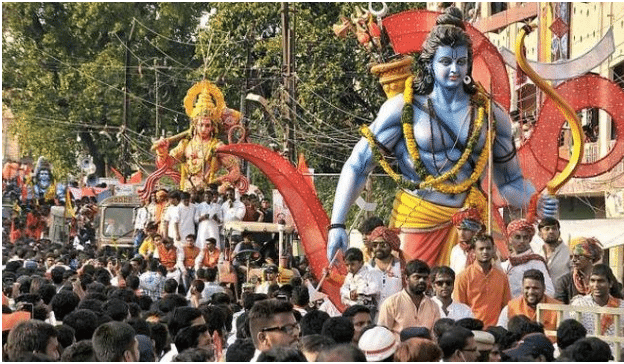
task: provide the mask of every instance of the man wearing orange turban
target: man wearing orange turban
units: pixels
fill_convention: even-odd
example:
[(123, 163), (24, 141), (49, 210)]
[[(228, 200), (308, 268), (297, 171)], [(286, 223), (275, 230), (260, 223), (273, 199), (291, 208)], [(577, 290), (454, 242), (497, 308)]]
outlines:
[(474, 250), (471, 246), (471, 242), (474, 235), (475, 235), (483, 229), (483, 225), (479, 211), (473, 207), (460, 210), (452, 216), (452, 222), (457, 230), (458, 242), (452, 249), (450, 255), (450, 267), (455, 272), (456, 276), (475, 260)]
[(535, 234), (535, 228), (533, 224), (524, 219), (520, 219), (510, 222), (507, 228), (507, 233), (512, 252), (508, 260), (502, 263), (503, 271), (507, 274), (511, 291), (512, 298), (519, 297), (522, 293), (522, 283), (524, 272), (531, 269), (536, 269), (542, 272), (544, 276), (546, 293), (551, 298), (554, 294), (554, 287), (546, 265), (545, 259), (541, 256), (533, 252), (530, 246), (530, 242)]
[[(400, 249), (400, 241), (399, 237), (395, 231), (384, 226), (377, 226), (370, 234), (368, 238), (373, 252), (373, 257), (370, 261), (370, 266), (379, 273), (380, 279), (380, 298), (377, 306), (381, 308), (381, 305), (386, 298), (402, 290), (403, 286), (402, 273), (402, 268), (405, 264), (403, 255)], [(396, 256), (391, 253), (397, 252)]]

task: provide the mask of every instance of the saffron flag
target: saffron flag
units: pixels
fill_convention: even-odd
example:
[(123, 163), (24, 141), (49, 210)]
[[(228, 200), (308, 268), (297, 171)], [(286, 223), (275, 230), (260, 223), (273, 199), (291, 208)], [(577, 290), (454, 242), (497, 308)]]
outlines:
[(71, 200), (70, 188), (67, 188), (66, 191), (65, 213), (65, 218), (66, 218), (70, 217), (75, 218), (75, 211), (72, 205)]

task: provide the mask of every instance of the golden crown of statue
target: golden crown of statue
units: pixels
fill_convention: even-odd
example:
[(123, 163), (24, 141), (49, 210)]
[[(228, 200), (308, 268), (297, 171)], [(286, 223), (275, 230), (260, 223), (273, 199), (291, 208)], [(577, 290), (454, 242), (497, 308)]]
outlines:
[(223, 111), (225, 108), (225, 103), (223, 95), (219, 88), (207, 80), (203, 80), (194, 85), (188, 90), (184, 100), (185, 111), (190, 118), (194, 119), (199, 116), (206, 116), (215, 121), (220, 121)]

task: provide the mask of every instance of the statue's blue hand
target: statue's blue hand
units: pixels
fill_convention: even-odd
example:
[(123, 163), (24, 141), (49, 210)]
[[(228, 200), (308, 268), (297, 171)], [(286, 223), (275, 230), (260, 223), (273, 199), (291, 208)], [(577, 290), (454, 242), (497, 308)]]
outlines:
[(546, 217), (555, 218), (557, 217), (559, 209), (559, 203), (557, 198), (552, 195), (546, 194), (541, 196), (538, 202), (538, 216), (542, 219)]
[(334, 228), (329, 231), (328, 235), (327, 258), (330, 263), (338, 250), (340, 248), (343, 252), (347, 249), (348, 243), (348, 238), (345, 229), (341, 228)]

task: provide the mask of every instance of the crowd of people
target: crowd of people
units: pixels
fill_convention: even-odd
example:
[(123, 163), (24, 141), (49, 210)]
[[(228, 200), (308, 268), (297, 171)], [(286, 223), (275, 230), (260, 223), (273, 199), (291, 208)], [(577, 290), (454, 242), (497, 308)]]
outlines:
[[(376, 217), (368, 219), (359, 227), (364, 239), (363, 249), (350, 247), (343, 256), (348, 272), (340, 292), (340, 303), (332, 303), (325, 294), (315, 289), (321, 277), (313, 277), (304, 257), (291, 257), (279, 265), (275, 238), (269, 234), (223, 235), (220, 226), (227, 220), (271, 221), (270, 202), (248, 194), (238, 199), (233, 188), (222, 194), (213, 192), (195, 193), (156, 191), (135, 214), (135, 250), (128, 252), (109, 247), (101, 249), (78, 233), (66, 243), (52, 241), (26, 233), (14, 240), (6, 239), (8, 231), (3, 231), (3, 361), (442, 361), (605, 361), (613, 359), (614, 343), (606, 343), (593, 335), (623, 336), (616, 332), (615, 315), (601, 314), (598, 333), (591, 313), (582, 313), (579, 320), (545, 310), (537, 321), (537, 303), (561, 303), (573, 306), (624, 308), (622, 287), (607, 264), (601, 264), (603, 249), (594, 238), (574, 238), (568, 245), (561, 240), (558, 221), (547, 217), (539, 222), (537, 233), (544, 245), (533, 251), (531, 241), (537, 230), (526, 220), (512, 221), (508, 226), (510, 258), (501, 263), (492, 237), (482, 233), (484, 227), (475, 211), (465, 208), (452, 217), (460, 239), (452, 255), (452, 266), (430, 266), (418, 259), (405, 261), (397, 234)], [(253, 266), (237, 263), (235, 257), (241, 252), (257, 251)], [(246, 275), (261, 272), (251, 281)]]

